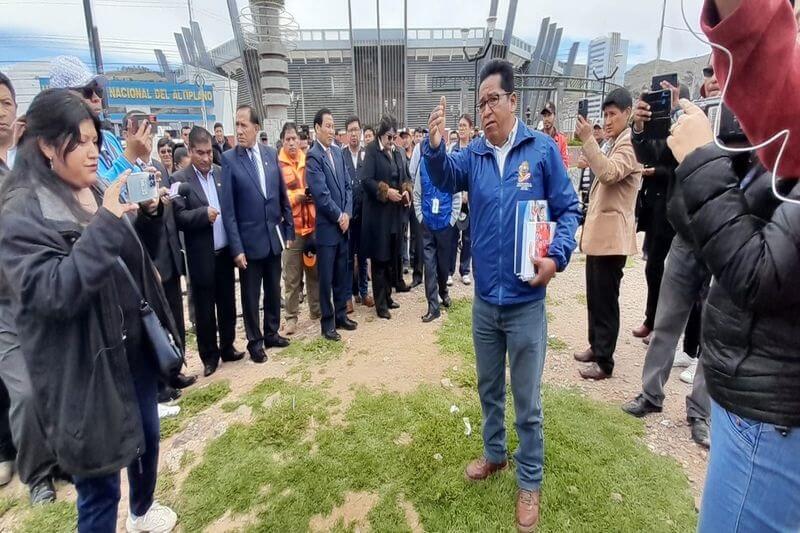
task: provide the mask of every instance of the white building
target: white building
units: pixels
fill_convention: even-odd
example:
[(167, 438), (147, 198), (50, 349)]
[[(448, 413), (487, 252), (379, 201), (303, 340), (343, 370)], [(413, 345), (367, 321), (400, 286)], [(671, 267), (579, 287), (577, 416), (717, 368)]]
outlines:
[[(629, 41), (621, 38), (620, 33), (614, 32), (607, 36), (595, 38), (589, 44), (587, 77), (595, 75), (601, 78), (610, 75), (617, 68), (616, 72), (609, 82), (622, 86), (627, 68), (628, 49)], [(589, 118), (598, 120), (602, 118), (601, 106), (602, 102), (601, 95), (589, 96)]]

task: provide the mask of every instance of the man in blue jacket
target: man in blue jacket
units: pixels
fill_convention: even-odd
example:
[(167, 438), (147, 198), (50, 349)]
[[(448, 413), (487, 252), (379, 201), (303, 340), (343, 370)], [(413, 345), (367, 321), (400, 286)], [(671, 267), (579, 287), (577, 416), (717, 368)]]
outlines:
[[(467, 465), (466, 476), (473, 481), (482, 480), (508, 466), (504, 421), (506, 352), (509, 360), (519, 442), (515, 456), (519, 489), (515, 508), (518, 531), (532, 531), (537, 527), (539, 515), (539, 492), (543, 468), (543, 445), (540, 385), (547, 342), (545, 302), (546, 287), (557, 271), (565, 270), (576, 244), (574, 237), (580, 215), (578, 199), (564, 167), (558, 148), (552, 139), (541, 133), (531, 131), (515, 117), (517, 102), (512, 64), (503, 60), (491, 60), (481, 70), (478, 110), (486, 137), (475, 138), (467, 148), (447, 155), (444, 141), (446, 104), (444, 96), (429, 118), (430, 138), (423, 142), (423, 157), (433, 185), (445, 192), (469, 191), (475, 290), (473, 306), (473, 339), (477, 362), (478, 388), (483, 414), (484, 456)], [(547, 257), (532, 259), (537, 275), (529, 282), (522, 281), (515, 272), (515, 234), (517, 202), (541, 199), (548, 202), (549, 219), (557, 224)]]

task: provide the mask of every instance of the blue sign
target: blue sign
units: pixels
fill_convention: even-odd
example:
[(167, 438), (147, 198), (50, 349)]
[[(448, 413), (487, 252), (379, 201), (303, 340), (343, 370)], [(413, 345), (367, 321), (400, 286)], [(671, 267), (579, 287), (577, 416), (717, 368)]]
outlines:
[[(213, 86), (205, 84), (201, 90), (198, 86), (190, 84), (175, 84), (164, 82), (109, 80), (105, 89), (107, 102), (110, 107), (134, 106), (138, 105), (162, 108), (176, 108), (187, 107), (198, 108), (202, 107), (213, 108), (214, 102)], [(39, 78), (41, 88), (46, 89), (49, 85), (49, 78)]]

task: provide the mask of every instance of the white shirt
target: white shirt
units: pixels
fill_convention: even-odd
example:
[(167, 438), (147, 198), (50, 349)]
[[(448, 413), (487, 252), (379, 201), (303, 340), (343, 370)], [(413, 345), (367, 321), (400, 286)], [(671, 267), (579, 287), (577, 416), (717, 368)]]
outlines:
[(251, 159), (254, 163), (256, 167), (259, 177), (259, 181), (263, 195), (266, 197), (266, 193), (265, 174), (264, 165), (261, 158), (261, 154), (257, 144), (250, 148), (247, 148), (248, 154)]
[(209, 206), (217, 210), (219, 214), (212, 225), (214, 248), (217, 252), (228, 245), (226, 232), (223, 223), (218, 195), (216, 182), (213, 176), (213, 169), (209, 171), (208, 175), (204, 177), (197, 168), (193, 166), (194, 170), (208, 201)]
[(348, 150), (350, 154), (352, 161), (354, 169), (357, 169), (358, 160), (359, 152), (360, 154), (360, 149), (356, 150), (355, 154), (348, 146)]
[(512, 147), (518, 128), (519, 120), (515, 118), (515, 123), (507, 139), (503, 145), (499, 147), (495, 146), (486, 138), (485, 139), (486, 145), (493, 151), (498, 165), (501, 177), (503, 176), (505, 163), (507, 157)]

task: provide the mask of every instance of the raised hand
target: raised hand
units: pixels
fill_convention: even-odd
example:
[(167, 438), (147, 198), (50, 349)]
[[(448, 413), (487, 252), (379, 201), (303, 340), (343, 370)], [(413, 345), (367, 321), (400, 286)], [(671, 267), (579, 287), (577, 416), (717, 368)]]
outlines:
[(441, 96), (439, 105), (434, 109), (430, 115), (428, 124), (429, 134), (429, 141), (432, 148), (438, 148), (445, 135), (446, 100), (445, 96)]

